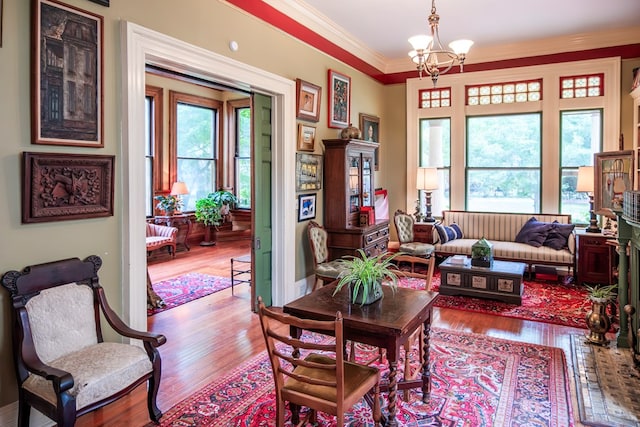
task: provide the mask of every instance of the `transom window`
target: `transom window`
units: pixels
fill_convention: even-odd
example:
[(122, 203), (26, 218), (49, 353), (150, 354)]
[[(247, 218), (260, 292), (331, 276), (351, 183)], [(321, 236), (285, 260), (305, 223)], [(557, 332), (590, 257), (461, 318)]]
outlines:
[(538, 101), (542, 99), (542, 79), (537, 80), (488, 84), (466, 86), (466, 105), (481, 105), (504, 104)]
[(564, 99), (592, 97), (604, 96), (604, 74), (600, 73), (598, 74), (586, 75), (578, 76), (560, 77), (560, 97)]
[(425, 89), (419, 91), (419, 108), (428, 108), (451, 107), (451, 88), (442, 88), (440, 89)]

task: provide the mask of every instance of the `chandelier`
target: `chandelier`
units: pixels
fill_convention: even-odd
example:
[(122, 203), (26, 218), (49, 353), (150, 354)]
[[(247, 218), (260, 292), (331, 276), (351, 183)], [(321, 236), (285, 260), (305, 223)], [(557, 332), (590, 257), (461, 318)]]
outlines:
[(425, 71), (431, 78), (435, 87), (439, 75), (448, 72), (456, 63), (459, 63), (460, 71), (463, 72), (463, 63), (470, 48), (474, 42), (470, 40), (458, 40), (454, 41), (449, 44), (450, 49), (445, 49), (443, 46), (439, 36), (439, 15), (436, 13), (435, 0), (432, 0), (431, 14), (428, 19), (431, 35), (417, 35), (407, 39), (414, 49), (408, 53), (415, 64), (416, 62), (420, 79)]

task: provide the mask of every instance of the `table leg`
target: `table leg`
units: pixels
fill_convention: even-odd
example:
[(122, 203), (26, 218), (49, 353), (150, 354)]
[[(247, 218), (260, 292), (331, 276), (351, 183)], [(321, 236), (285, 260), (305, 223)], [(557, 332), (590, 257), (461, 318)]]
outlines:
[(396, 399), (398, 387), (397, 380), (397, 358), (394, 358), (394, 360), (389, 359), (389, 379), (388, 402), (388, 409), (389, 415), (386, 426), (393, 427), (397, 427), (398, 425), (396, 417), (397, 410), (396, 405)]
[(430, 397), (431, 383), (431, 376), (429, 359), (430, 355), (430, 329), (431, 315), (428, 320), (424, 322), (424, 329), (423, 352), (422, 387), (422, 399), (424, 403), (427, 403)]

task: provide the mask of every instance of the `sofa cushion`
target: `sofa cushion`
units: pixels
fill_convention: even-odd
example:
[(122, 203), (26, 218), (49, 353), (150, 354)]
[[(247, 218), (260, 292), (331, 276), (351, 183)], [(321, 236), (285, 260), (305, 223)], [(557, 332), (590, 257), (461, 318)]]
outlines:
[(438, 233), (439, 241), (441, 243), (446, 243), (453, 240), (460, 239), (464, 237), (464, 235), (461, 229), (458, 225), (454, 223), (449, 226), (444, 225), (440, 223), (436, 223), (435, 227)]
[(551, 224), (551, 228), (543, 244), (544, 245), (552, 248), (558, 250), (568, 247), (568, 243), (569, 237), (572, 233), (576, 224), (562, 224), (555, 221)]
[(528, 244), (534, 247), (539, 247), (543, 245), (552, 227), (552, 224), (538, 221), (535, 217), (531, 217), (523, 226), (516, 237), (515, 242)]

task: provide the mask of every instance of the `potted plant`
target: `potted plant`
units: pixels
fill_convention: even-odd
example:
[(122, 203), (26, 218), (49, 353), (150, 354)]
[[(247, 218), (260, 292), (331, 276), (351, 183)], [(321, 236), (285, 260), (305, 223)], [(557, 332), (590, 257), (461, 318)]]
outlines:
[(588, 341), (595, 344), (606, 345), (610, 342), (606, 339), (606, 332), (611, 328), (611, 321), (606, 310), (608, 305), (613, 302), (613, 299), (617, 293), (617, 284), (604, 286), (600, 285), (592, 286), (585, 286), (589, 294), (589, 298), (592, 304), (591, 310), (586, 314), (586, 322), (590, 332), (587, 336)]
[(183, 205), (182, 200), (178, 196), (169, 194), (170, 195), (158, 195), (153, 198), (158, 201), (156, 208), (161, 210), (165, 212), (167, 216), (172, 216), (176, 211), (180, 211)]
[(205, 228), (205, 235), (204, 240), (199, 244), (202, 246), (211, 246), (216, 244), (215, 228), (212, 234), (212, 228), (220, 225), (222, 221), (222, 216), (220, 210), (221, 205), (212, 198), (208, 196), (209, 197), (202, 198), (196, 201), (194, 214), (197, 221), (202, 222)]
[(394, 254), (390, 256), (386, 253), (382, 253), (372, 257), (368, 257), (362, 249), (357, 249), (358, 256), (344, 256), (340, 261), (343, 265), (343, 271), (338, 277), (340, 279), (333, 294), (335, 296), (345, 285), (349, 286), (351, 301), (352, 303), (361, 305), (370, 304), (382, 298), (383, 294), (382, 287), (383, 283), (391, 287), (394, 292), (397, 288), (398, 276), (399, 271), (396, 265), (392, 261), (399, 253)]
[(220, 207), (221, 215), (223, 220), (226, 220), (226, 218), (229, 214), (230, 208), (238, 202), (237, 197), (232, 193), (226, 190), (221, 189), (209, 194), (208, 197), (212, 199), (218, 203)]

